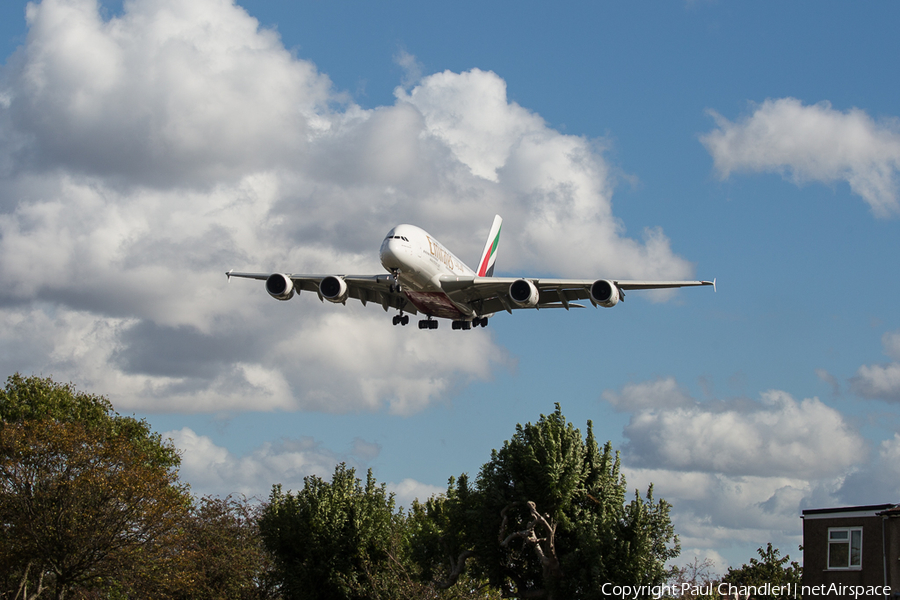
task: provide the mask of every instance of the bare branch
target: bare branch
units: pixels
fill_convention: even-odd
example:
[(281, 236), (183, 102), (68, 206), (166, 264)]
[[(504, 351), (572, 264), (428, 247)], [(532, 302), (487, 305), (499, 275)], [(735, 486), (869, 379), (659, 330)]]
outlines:
[(475, 552), (471, 550), (467, 550), (460, 554), (448, 577), (447, 581), (436, 581), (435, 584), (439, 589), (448, 589), (454, 585), (455, 585), (464, 570), (466, 561), (475, 555)]

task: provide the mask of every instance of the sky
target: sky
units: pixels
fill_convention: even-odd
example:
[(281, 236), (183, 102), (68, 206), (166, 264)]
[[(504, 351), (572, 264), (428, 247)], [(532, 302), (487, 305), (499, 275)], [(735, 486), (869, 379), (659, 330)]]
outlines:
[[(386, 483), (402, 505), (444, 490), (449, 477), (477, 471), (516, 429), (560, 407), (570, 421), (620, 449), (628, 486), (667, 499), (682, 547), (681, 564), (709, 557), (719, 573), (746, 562), (768, 541), (798, 560), (802, 509), (900, 502), (900, 283), (900, 139), (898, 3), (676, 1), (619, 3), (459, 2), (443, 6), (417, 2), (352, 3), (201, 0), (46, 0), (0, 5), (4, 57), (0, 82), (0, 373), (41, 374), (108, 397), (119, 412), (144, 418), (183, 452), (181, 474), (196, 494), (267, 496), (274, 483), (296, 491), (310, 474), (327, 477), (341, 461)], [(379, 306), (321, 304), (312, 293), (277, 303), (257, 281), (226, 281), (225, 270), (309, 273), (379, 273), (380, 240), (397, 223), (418, 224), (471, 265), (476, 262), (495, 213), (504, 217), (496, 275), (595, 278), (717, 279), (717, 288), (632, 293), (615, 308), (527, 311), (496, 315), (485, 330), (395, 328)]]

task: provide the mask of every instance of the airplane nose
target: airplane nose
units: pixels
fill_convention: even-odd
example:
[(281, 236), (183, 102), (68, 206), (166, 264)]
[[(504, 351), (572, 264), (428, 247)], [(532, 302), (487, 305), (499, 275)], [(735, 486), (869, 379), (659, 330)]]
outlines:
[(396, 269), (400, 267), (400, 263), (397, 256), (399, 248), (399, 244), (397, 240), (391, 239), (386, 239), (382, 245), (380, 256), (382, 265), (388, 270)]

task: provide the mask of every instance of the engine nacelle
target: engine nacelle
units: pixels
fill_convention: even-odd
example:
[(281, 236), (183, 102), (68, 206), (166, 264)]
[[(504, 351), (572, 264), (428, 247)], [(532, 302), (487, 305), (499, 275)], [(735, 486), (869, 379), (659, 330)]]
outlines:
[(292, 280), (284, 274), (277, 273), (269, 276), (266, 280), (265, 286), (268, 293), (274, 298), (281, 301), (290, 300), (294, 295), (295, 291)]
[(531, 281), (523, 279), (518, 279), (511, 284), (509, 288), (509, 296), (518, 306), (532, 308), (538, 305), (540, 297), (539, 291)]
[(334, 303), (343, 303), (347, 300), (349, 293), (349, 289), (345, 281), (341, 278), (333, 276), (329, 276), (322, 279), (319, 286), (319, 290), (323, 298)]
[(597, 280), (591, 285), (590, 292), (591, 300), (598, 305), (609, 308), (615, 306), (621, 298), (619, 288), (614, 284), (607, 280)]

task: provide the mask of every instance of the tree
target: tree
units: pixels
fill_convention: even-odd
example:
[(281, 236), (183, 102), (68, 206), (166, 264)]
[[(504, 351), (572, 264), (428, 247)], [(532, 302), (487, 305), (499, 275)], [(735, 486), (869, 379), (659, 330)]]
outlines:
[(370, 470), (364, 488), (353, 470), (342, 463), (336, 467), (330, 484), (316, 476), (305, 477), (303, 489), (294, 494), (283, 492), (281, 486), (275, 486), (260, 520), (260, 532), (265, 545), (275, 558), (275, 571), (285, 598), (324, 599), (352, 599), (372, 597), (367, 592), (367, 578), (375, 573), (389, 560), (389, 543), (395, 523), (393, 496), (387, 493), (384, 484), (378, 486)]
[(263, 546), (258, 527), (258, 519), (262, 508), (252, 504), (245, 498), (226, 497), (222, 498), (206, 496), (195, 502), (183, 523), (174, 560), (165, 567), (180, 573), (168, 589), (155, 589), (154, 597), (168, 596), (177, 599), (206, 600), (225, 598), (240, 600), (263, 600), (276, 597), (271, 559)]
[(701, 561), (699, 557), (695, 556), (692, 562), (680, 567), (673, 567), (669, 575), (668, 585), (675, 587), (678, 592), (677, 596), (683, 600), (715, 600), (719, 598), (718, 589), (718, 576), (711, 571), (715, 564), (710, 558), (705, 558)]
[[(173, 445), (151, 431), (146, 422), (117, 415), (106, 398), (74, 391), (72, 385), (55, 383), (50, 379), (15, 375), (8, 378), (5, 389), (0, 392), (0, 567), (6, 592), (28, 598), (36, 597), (46, 590), (61, 599), (73, 590), (97, 588), (120, 589), (122, 581), (141, 582), (153, 564), (171, 559), (172, 538), (191, 503), (186, 488), (178, 483), (177, 468), (180, 459)], [(153, 578), (158, 586), (177, 573), (160, 569)]]
[(651, 485), (644, 500), (637, 494), (626, 503), (626, 482), (620, 471), (619, 457), (608, 442), (600, 452), (589, 420), (586, 439), (562, 414), (558, 404), (553, 415), (542, 416), (537, 423), (517, 426), (515, 435), (480, 469), (475, 488), (471, 489), (465, 476), (451, 482), (446, 495), (417, 508), (419, 559), (425, 562), (423, 572), (446, 577), (445, 585), (457, 584), (459, 576), (469, 569), (477, 580), (483, 577), (506, 598), (600, 598), (603, 582), (650, 586), (663, 583), (668, 573), (664, 562), (678, 554), (679, 548), (669, 516), (670, 505), (663, 500), (654, 501)]
[(485, 576), (476, 569), (466, 570), (466, 562), (476, 554), (470, 548), (473, 544), (471, 537), (478, 525), (477, 510), (478, 505), (477, 496), (469, 486), (468, 477), (464, 474), (457, 480), (451, 476), (446, 494), (433, 496), (422, 503), (417, 500), (413, 501), (406, 523), (407, 537), (407, 559), (412, 565), (410, 569), (426, 588), (432, 590), (433, 597), (451, 599), (476, 598), (485, 599), (502, 597), (499, 591), (490, 587)]
[(780, 557), (780, 551), (769, 542), (765, 550), (761, 546), (757, 551), (761, 560), (752, 557), (749, 565), (745, 564), (738, 569), (730, 568), (722, 579), (722, 583), (730, 584), (737, 587), (746, 586), (752, 586), (756, 587), (769, 584), (776, 589), (781, 588), (785, 593), (778, 595), (753, 595), (759, 600), (787, 600), (794, 597), (793, 589), (799, 589), (802, 582), (802, 569), (796, 561), (788, 562), (791, 556)]

